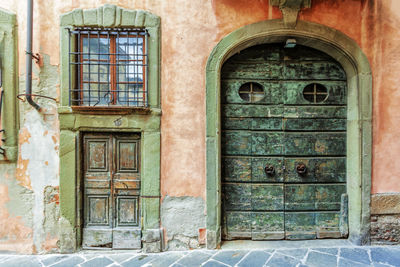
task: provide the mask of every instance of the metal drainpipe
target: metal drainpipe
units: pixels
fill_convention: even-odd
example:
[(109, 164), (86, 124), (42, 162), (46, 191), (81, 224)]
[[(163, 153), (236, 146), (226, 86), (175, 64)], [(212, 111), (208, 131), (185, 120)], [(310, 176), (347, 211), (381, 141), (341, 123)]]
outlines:
[(36, 110), (40, 111), (42, 109), (41, 108), (38, 104), (33, 101), (32, 96), (32, 32), (33, 10), (33, 0), (27, 0), (27, 36), (26, 57), (26, 99), (29, 104), (33, 106)]

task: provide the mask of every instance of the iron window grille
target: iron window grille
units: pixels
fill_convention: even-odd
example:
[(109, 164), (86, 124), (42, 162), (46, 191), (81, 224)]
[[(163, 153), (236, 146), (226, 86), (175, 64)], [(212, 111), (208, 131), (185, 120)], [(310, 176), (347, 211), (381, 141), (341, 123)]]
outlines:
[(147, 40), (148, 32), (144, 29), (106, 28), (83, 28), (69, 29), (69, 106), (113, 106), (136, 107), (148, 107), (147, 72), (147, 64), (148, 60), (147, 51)]

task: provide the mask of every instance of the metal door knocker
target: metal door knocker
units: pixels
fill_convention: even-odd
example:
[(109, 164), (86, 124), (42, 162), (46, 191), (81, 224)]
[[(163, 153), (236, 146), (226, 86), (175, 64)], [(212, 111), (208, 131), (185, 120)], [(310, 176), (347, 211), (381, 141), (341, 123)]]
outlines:
[(296, 170), (299, 175), (302, 175), (306, 173), (307, 171), (307, 166), (306, 168), (305, 164), (301, 163), (297, 165)]
[(266, 165), (264, 169), (266, 174), (270, 176), (274, 175), (275, 174), (275, 170), (273, 166), (267, 165)]

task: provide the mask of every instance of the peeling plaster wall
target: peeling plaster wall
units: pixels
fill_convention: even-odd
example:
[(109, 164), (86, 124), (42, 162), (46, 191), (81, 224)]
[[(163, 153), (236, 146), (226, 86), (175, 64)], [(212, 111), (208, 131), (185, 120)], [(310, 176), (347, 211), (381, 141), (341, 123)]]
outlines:
[(20, 185), (19, 181), (15, 179), (16, 172), (15, 174), (16, 164), (0, 164), (0, 251), (16, 251), (22, 253), (34, 253), (35, 251), (33, 244), (33, 227), (32, 223), (33, 213), (32, 213), (34, 197), (32, 190)]
[[(69, 0), (63, 1), (35, 0), (34, 14), (33, 51), (40, 52), (43, 58), (43, 65), (34, 65), (33, 93), (59, 98), (59, 16), (75, 8), (94, 8), (107, 3), (131, 9), (145, 9), (161, 17), (162, 30), (162, 74), (161, 78), (162, 112), (162, 154), (161, 165), (162, 225), (165, 229), (167, 247), (179, 242), (179, 246), (190, 247), (199, 234), (194, 227), (190, 233), (174, 228), (177, 220), (168, 216), (172, 212), (190, 213), (190, 220), (199, 228), (203, 227), (205, 190), (205, 67), (209, 54), (222, 37), (242, 26), (264, 20), (280, 18), (280, 9), (268, 7), (268, 0), (167, 0)], [(0, 228), (0, 250), (15, 251), (22, 253), (42, 253), (58, 251), (57, 242), (62, 236), (68, 237), (73, 234), (61, 230), (67, 222), (59, 217), (58, 198), (59, 172), (58, 168), (59, 138), (58, 121), (55, 102), (44, 99), (37, 99), (45, 109), (41, 115), (26, 103), (20, 103), (19, 155), (17, 164), (0, 163)], [(400, 55), (399, 51), (400, 31), (400, 0), (312, 0), (312, 9), (302, 11), (299, 18), (323, 24), (341, 31), (356, 41), (369, 59), (373, 72), (373, 170), (372, 193), (400, 192), (399, 173), (396, 168), (400, 163), (400, 130), (397, 126), (400, 122), (400, 94), (398, 88), (400, 81)], [(25, 84), (26, 2), (17, 0), (0, 0), (0, 7), (17, 13), (18, 31), (20, 93), (24, 92)], [(173, 209), (171, 202), (181, 208)], [(202, 212), (192, 214), (196, 209)]]
[[(41, 114), (25, 103), (20, 106), (21, 116), (21, 125), (19, 147), (19, 153), (16, 179), (19, 180), (21, 185), (32, 190), (33, 200), (32, 212), (33, 242), (35, 251), (39, 253), (46, 252), (57, 252), (58, 228), (58, 220), (59, 215), (58, 206), (59, 202), (51, 199), (58, 199), (59, 171), (59, 128), (57, 114), (56, 103), (50, 100), (44, 99), (37, 99), (38, 103), (45, 109)], [(50, 64), (48, 55), (42, 54), (43, 66), (34, 65), (32, 87), (34, 93), (52, 97), (57, 97), (57, 86), (59, 82), (58, 67)], [(22, 93), (25, 88), (25, 76), (20, 76), (20, 92)]]
[[(13, 251), (24, 253), (35, 253), (58, 252), (57, 244), (59, 232), (59, 208), (58, 195), (59, 173), (59, 159), (58, 155), (59, 147), (59, 128), (57, 114), (56, 103), (49, 100), (38, 99), (38, 103), (45, 108), (42, 113), (38, 113), (30, 106), (25, 103), (20, 104), (21, 119), (20, 123), (21, 127), (19, 134), (19, 152), (17, 164), (9, 164), (5, 163), (0, 165), (0, 176), (6, 178), (7, 183), (1, 187), (2, 202), (0, 208), (4, 202), (8, 208), (1, 212), (0, 224), (11, 226), (0, 227), (5, 230), (0, 234), (0, 238), (4, 244), (0, 244), (0, 250)], [(48, 56), (42, 54), (43, 66), (34, 65), (32, 86), (34, 93), (54, 97), (58, 97), (57, 86), (59, 82), (58, 67), (50, 64)], [(25, 76), (20, 75), (20, 94), (25, 88)], [(9, 228), (14, 224), (15, 228)]]

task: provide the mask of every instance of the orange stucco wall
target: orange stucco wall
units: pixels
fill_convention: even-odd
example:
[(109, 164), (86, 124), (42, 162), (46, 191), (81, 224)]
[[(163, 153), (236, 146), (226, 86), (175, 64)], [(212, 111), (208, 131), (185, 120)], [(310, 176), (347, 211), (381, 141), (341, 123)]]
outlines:
[[(161, 89), (162, 101), (161, 188), (163, 196), (198, 196), (205, 197), (205, 67), (209, 54), (218, 42), (227, 34), (244, 25), (268, 19), (280, 18), (281, 14), (278, 8), (270, 8), (267, 0), (142, 0), (67, 0), (63, 1), (43, 0), (35, 0), (34, 19), (34, 51), (49, 55), (51, 65), (59, 65), (59, 15), (75, 8), (94, 8), (106, 3), (113, 4), (132, 9), (144, 9), (161, 16), (162, 26), (162, 52)], [(373, 72), (373, 178), (372, 193), (393, 192), (400, 192), (400, 173), (397, 166), (400, 166), (400, 100), (400, 29), (400, 0), (312, 0), (312, 9), (302, 11), (300, 19), (316, 22), (340, 30), (358, 43), (369, 59)], [(25, 66), (26, 2), (17, 0), (0, 0), (0, 7), (17, 13), (19, 28), (19, 53), (20, 75), (24, 74)]]

